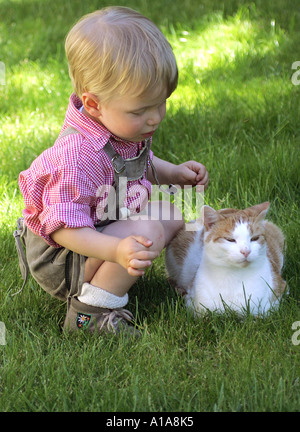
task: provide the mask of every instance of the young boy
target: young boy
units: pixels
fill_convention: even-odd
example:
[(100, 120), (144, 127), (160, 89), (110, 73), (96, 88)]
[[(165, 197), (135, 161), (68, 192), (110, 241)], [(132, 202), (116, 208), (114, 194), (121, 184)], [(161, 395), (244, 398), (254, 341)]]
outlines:
[[(184, 223), (176, 208), (172, 207), (170, 221), (163, 217), (165, 203), (148, 203), (151, 192), (151, 183), (186, 185), (208, 185), (208, 173), (203, 165), (194, 161), (175, 165), (153, 156), (150, 146), (152, 137), (166, 114), (166, 100), (177, 87), (177, 66), (171, 47), (163, 35), (151, 21), (131, 9), (120, 7), (109, 7), (84, 16), (71, 30), (66, 38), (66, 52), (69, 64), (69, 71), (75, 93), (71, 97), (62, 131), (54, 146), (45, 150), (18, 179), (25, 204), (23, 215), (21, 236), (26, 246), (27, 261), (32, 275), (47, 292), (63, 300), (68, 299), (68, 308), (64, 328), (72, 330), (86, 328), (90, 330), (137, 333), (128, 323), (133, 318), (131, 313), (122, 308), (127, 304), (129, 289), (175, 235)], [(124, 182), (120, 181), (122, 173), (126, 179), (124, 196)], [(111, 201), (111, 191), (115, 192), (115, 200)], [(117, 208), (116, 217), (110, 217)]]

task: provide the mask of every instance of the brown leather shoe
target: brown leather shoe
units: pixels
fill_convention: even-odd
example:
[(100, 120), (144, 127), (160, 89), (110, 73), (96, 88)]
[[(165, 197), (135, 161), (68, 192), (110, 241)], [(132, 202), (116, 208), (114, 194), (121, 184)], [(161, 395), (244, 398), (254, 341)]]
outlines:
[(64, 324), (64, 331), (70, 331), (87, 330), (92, 333), (96, 331), (117, 334), (122, 333), (132, 337), (140, 337), (140, 332), (131, 325), (128, 324), (134, 320), (132, 313), (127, 310), (122, 308), (114, 309), (101, 308), (88, 305), (79, 301), (74, 297), (68, 299), (68, 309)]

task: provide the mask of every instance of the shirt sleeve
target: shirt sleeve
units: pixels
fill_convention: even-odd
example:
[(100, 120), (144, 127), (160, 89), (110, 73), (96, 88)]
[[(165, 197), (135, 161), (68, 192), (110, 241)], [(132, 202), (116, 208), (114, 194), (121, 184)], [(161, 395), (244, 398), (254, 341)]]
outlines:
[(94, 223), (91, 216), (91, 207), (95, 206), (96, 187), (91, 180), (87, 178), (81, 170), (73, 167), (64, 167), (48, 173), (45, 173), (37, 178), (32, 178), (33, 174), (32, 170), (25, 175), (20, 174), (20, 188), (23, 194), (25, 203), (25, 209), (23, 213), (26, 223), (31, 230), (42, 237), (51, 246), (58, 247), (59, 245), (52, 240), (51, 235), (53, 232), (61, 228), (72, 228), (89, 227), (95, 230)]

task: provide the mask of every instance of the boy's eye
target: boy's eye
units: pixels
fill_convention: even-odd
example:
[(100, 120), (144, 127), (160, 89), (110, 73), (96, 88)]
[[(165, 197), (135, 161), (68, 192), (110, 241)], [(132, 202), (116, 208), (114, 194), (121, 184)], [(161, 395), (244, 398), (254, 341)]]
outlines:
[(130, 113), (135, 116), (139, 116), (144, 114), (145, 110), (140, 110), (142, 111), (132, 112)]
[(234, 243), (232, 242), (236, 242), (236, 240), (232, 238), (225, 238), (226, 241)]

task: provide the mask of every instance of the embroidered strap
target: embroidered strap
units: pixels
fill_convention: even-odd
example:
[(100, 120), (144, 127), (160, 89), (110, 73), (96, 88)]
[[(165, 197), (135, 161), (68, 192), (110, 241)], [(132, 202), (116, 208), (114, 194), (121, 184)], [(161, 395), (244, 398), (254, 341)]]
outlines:
[(80, 132), (78, 130), (71, 126), (69, 126), (59, 135), (58, 139), (60, 139), (66, 136), (73, 134), (80, 134)]
[[(106, 225), (111, 220), (120, 219), (129, 215), (129, 210), (124, 207), (119, 208), (125, 201), (127, 193), (127, 181), (131, 181), (141, 179), (148, 171), (147, 161), (149, 161), (153, 174), (156, 183), (163, 192), (173, 196), (178, 191), (174, 185), (169, 185), (168, 188), (163, 188), (159, 181), (156, 169), (149, 155), (150, 151), (150, 139), (146, 139), (144, 142), (144, 146), (137, 157), (123, 159), (121, 155), (115, 151), (110, 141), (107, 142), (103, 149), (111, 160), (112, 165), (114, 172), (114, 186), (115, 192), (111, 190), (108, 197), (105, 212), (108, 218), (96, 225)], [(71, 126), (69, 126), (60, 134), (59, 139), (71, 134), (81, 134), (78, 130)]]
[(104, 150), (110, 158), (113, 166), (114, 171), (117, 175), (121, 175), (125, 177), (130, 181), (133, 180), (137, 180), (143, 177), (147, 166), (147, 162), (149, 157), (150, 147), (150, 141), (146, 139), (144, 146), (140, 152), (138, 156), (131, 158), (127, 159), (123, 159), (120, 154), (115, 151), (109, 140), (104, 147)]
[[(145, 170), (147, 170), (147, 165), (148, 159), (152, 170), (154, 178), (156, 183), (162, 191), (168, 194), (173, 195), (178, 191), (175, 186), (171, 184), (168, 187), (168, 189), (162, 187), (159, 181), (156, 169), (149, 155), (150, 149), (150, 140), (149, 138), (145, 140), (144, 146), (138, 156), (128, 159), (123, 159), (120, 154), (115, 151), (109, 140), (104, 147), (104, 150), (110, 158), (113, 166), (115, 177), (116, 182), (116, 177), (120, 176), (126, 177), (129, 181), (133, 180), (137, 180), (143, 177)], [(62, 133), (59, 137), (60, 138), (64, 137), (71, 134), (81, 134), (78, 130), (71, 126), (68, 126)]]
[(114, 172), (114, 183), (115, 193), (111, 192), (108, 197), (107, 205), (105, 211), (109, 219), (120, 219), (128, 217), (130, 215), (130, 211), (125, 207), (123, 205), (127, 195), (127, 181), (137, 180), (143, 178), (147, 169), (147, 162), (149, 158), (150, 146), (150, 142), (148, 139), (144, 145), (138, 156), (129, 159), (123, 159), (120, 154), (115, 151), (110, 141), (106, 143), (104, 150), (111, 160)]

